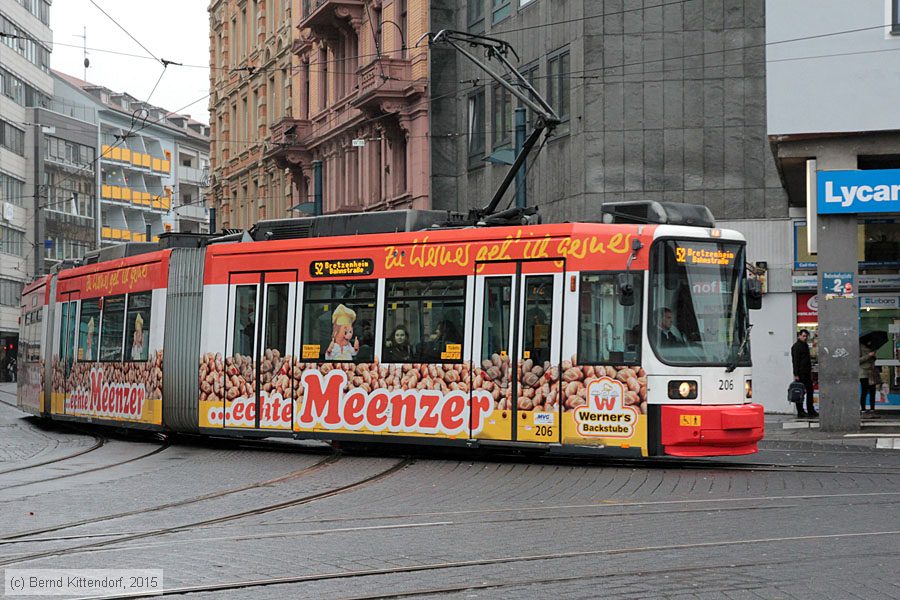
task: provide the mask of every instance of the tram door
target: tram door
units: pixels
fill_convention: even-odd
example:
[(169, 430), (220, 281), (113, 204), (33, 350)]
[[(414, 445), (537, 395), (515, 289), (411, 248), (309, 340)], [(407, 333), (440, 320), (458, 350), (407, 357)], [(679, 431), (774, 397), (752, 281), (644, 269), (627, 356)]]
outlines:
[(294, 323), (296, 304), (297, 271), (270, 271), (262, 272), (231, 274), (229, 280), (228, 321), (230, 325), (226, 338), (225, 369), (225, 398), (224, 427), (229, 428), (253, 428), (291, 431), (293, 419), (293, 377), (282, 375), (291, 373), (294, 342)]
[[(476, 279), (476, 305), (481, 313), (473, 333), (473, 363), (476, 367), (473, 390), (491, 394), (495, 407), (479, 431), (475, 430), (472, 437), (479, 439), (527, 442), (555, 443), (561, 440), (561, 418), (559, 398), (559, 378), (552, 375), (557, 372), (560, 360), (561, 337), (563, 266), (561, 261), (513, 261), (509, 263), (481, 264), (482, 272)], [(499, 272), (509, 273), (511, 265), (515, 272), (512, 276)]]
[(76, 329), (78, 306), (78, 291), (62, 293), (61, 316), (59, 326), (59, 363), (58, 368), (62, 378), (62, 387), (59, 391), (61, 395), (60, 404), (57, 408), (58, 414), (65, 414), (66, 404), (70, 390), (70, 376), (75, 360), (76, 338), (77, 334)]

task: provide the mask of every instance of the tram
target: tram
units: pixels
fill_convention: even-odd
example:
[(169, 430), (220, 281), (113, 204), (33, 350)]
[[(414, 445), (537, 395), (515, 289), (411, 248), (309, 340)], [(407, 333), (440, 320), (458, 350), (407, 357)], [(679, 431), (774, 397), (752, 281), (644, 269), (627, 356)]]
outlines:
[(706, 208), (654, 203), (605, 207), (608, 223), (523, 224), (494, 227), (446, 227), (446, 211), (399, 211), (262, 222), (248, 232), (218, 238), (168, 233), (158, 244), (127, 244), (97, 251), (82, 265), (66, 265), (26, 286), (21, 301), (18, 405), (27, 412), (51, 419), (216, 436), (315, 438), (334, 442), (375, 441), (644, 456), (716, 456), (754, 453), (763, 434), (763, 408), (752, 401), (748, 311), (760, 297), (745, 269), (744, 241), (738, 232), (717, 229)]

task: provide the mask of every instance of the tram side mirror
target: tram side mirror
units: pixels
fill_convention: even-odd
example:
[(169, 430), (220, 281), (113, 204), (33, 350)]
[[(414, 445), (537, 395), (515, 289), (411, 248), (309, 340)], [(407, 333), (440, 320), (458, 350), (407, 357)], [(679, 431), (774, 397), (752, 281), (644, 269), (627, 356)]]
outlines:
[(747, 301), (748, 309), (753, 310), (758, 310), (762, 308), (762, 286), (760, 281), (756, 279), (747, 279)]
[(630, 273), (618, 273), (618, 301), (621, 306), (632, 306), (634, 303), (634, 276)]

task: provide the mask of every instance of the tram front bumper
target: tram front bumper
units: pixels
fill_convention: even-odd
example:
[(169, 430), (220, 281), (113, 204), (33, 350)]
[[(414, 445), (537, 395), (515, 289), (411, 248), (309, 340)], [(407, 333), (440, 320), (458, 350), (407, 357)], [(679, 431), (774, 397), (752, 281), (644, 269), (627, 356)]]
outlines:
[(689, 457), (738, 455), (751, 454), (758, 451), (757, 442), (764, 437), (764, 411), (762, 405), (750, 403), (741, 405), (665, 405), (661, 407), (661, 443), (665, 455)]

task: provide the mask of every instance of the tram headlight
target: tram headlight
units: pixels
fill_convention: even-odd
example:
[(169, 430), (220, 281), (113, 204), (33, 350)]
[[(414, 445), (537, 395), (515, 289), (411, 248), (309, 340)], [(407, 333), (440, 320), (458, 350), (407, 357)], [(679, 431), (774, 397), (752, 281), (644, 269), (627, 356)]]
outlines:
[(668, 397), (671, 399), (696, 399), (698, 395), (698, 387), (696, 381), (684, 380), (673, 380), (668, 383)]
[(753, 395), (752, 386), (752, 379), (746, 379), (744, 383), (745, 398), (752, 399)]

